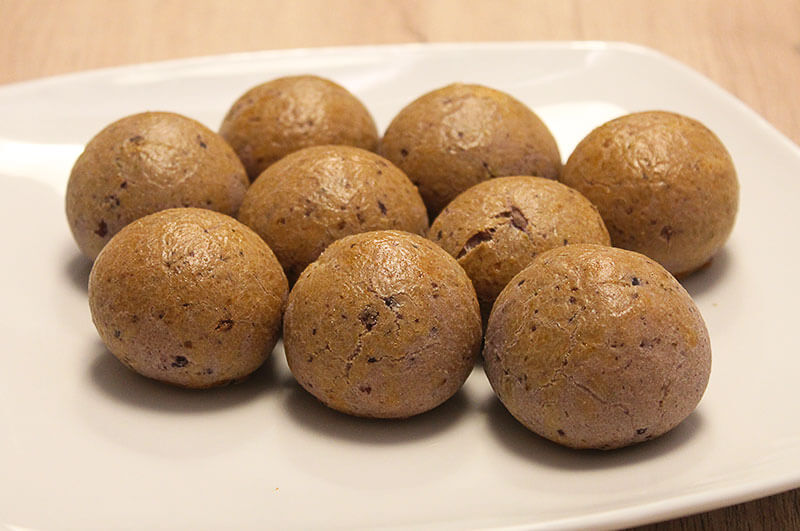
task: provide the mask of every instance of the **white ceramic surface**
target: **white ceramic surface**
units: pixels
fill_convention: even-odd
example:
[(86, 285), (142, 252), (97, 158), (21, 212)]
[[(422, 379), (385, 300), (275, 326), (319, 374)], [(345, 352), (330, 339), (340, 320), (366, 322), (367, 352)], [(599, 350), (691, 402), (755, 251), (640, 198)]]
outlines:
[[(680, 516), (800, 486), (800, 342), (794, 332), (800, 290), (796, 281), (800, 150), (749, 109), (703, 77), (668, 58), (642, 48), (610, 43), (518, 43), (514, 44), (415, 45), (253, 53), (117, 68), (0, 87), (0, 213), (2, 298), (0, 328), (0, 525), (10, 529), (222, 529), (387, 527), (449, 529), (490, 527), (571, 528), (621, 526)], [(332, 78), (362, 97), (383, 130), (400, 107), (426, 91), (454, 81), (478, 82), (508, 91), (534, 108), (552, 128), (565, 158), (581, 137), (601, 122), (625, 112), (656, 108), (674, 110), (700, 119), (718, 134), (732, 153), (741, 181), (741, 211), (732, 238), (710, 267), (685, 281), (708, 323), (715, 355), (711, 381), (700, 408), (672, 433), (649, 443), (611, 453), (573, 452), (540, 439), (517, 424), (496, 401), (479, 367), (453, 399), (435, 411), (404, 422), (378, 422), (346, 417), (323, 408), (292, 381), (279, 348), (265, 366), (243, 385), (204, 392), (178, 390), (141, 378), (122, 367), (102, 346), (91, 323), (85, 295), (89, 266), (73, 244), (64, 216), (63, 191), (73, 161), (90, 137), (113, 119), (142, 110), (169, 110), (189, 115), (216, 129), (229, 105), (248, 87), (277, 76), (309, 72)]]

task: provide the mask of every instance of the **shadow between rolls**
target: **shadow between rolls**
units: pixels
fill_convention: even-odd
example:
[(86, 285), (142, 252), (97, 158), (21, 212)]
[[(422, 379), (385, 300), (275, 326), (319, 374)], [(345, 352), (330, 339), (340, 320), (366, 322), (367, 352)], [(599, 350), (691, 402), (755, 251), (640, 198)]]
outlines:
[(277, 388), (275, 365), (277, 352), (273, 352), (262, 366), (241, 382), (209, 389), (187, 389), (144, 377), (125, 366), (110, 353), (98, 338), (93, 354), (94, 359), (89, 368), (89, 380), (102, 394), (113, 400), (139, 408), (157, 411), (183, 413), (200, 413), (231, 408), (255, 399), (261, 395)]
[(63, 270), (64, 275), (72, 285), (83, 293), (87, 293), (89, 277), (93, 263), (87, 258), (75, 249), (71, 257), (64, 263)]
[(712, 289), (720, 283), (731, 267), (731, 253), (727, 247), (723, 247), (711, 260), (709, 264), (692, 273), (685, 277), (678, 279), (682, 286), (688, 291), (692, 298), (696, 298)]
[(703, 427), (705, 420), (702, 413), (696, 410), (680, 424), (660, 437), (630, 446), (612, 450), (582, 450), (565, 447), (540, 436), (529, 430), (515, 419), (496, 397), (490, 397), (483, 406), (491, 433), (502, 446), (515, 455), (543, 466), (565, 470), (599, 470), (634, 465), (674, 451), (675, 449), (688, 443)]
[(294, 422), (303, 428), (329, 437), (370, 444), (394, 444), (428, 438), (445, 431), (456, 424), (470, 406), (462, 389), (445, 402), (432, 410), (406, 419), (376, 419), (351, 416), (329, 408), (303, 389), (300, 385), (292, 381), (290, 390), (286, 395), (284, 407)]

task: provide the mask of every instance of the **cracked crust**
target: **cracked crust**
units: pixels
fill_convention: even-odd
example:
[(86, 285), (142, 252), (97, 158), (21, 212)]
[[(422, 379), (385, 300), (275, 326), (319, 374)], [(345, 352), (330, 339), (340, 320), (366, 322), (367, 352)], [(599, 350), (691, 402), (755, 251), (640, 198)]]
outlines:
[(610, 244), (609, 235), (596, 208), (578, 192), (558, 182), (537, 177), (515, 176), (492, 179), (479, 184), (462, 193), (447, 206), (434, 221), (429, 232), (429, 237), (456, 258), (472, 280), (480, 303), (483, 317), (486, 321), (496, 298), (511, 278), (529, 264), (537, 254), (552, 248), (575, 243)]
[(500, 400), (519, 421), (534, 432), (563, 445), (578, 448), (612, 449), (651, 439), (672, 429), (694, 410), (703, 395), (710, 374), (711, 358), (710, 342), (703, 319), (687, 292), (665, 269), (641, 254), (597, 245), (581, 244), (557, 248), (541, 254), (509, 283), (498, 298), (488, 324), (484, 353), (486, 374)]
[(301, 75), (278, 78), (254, 87), (241, 96), (230, 108), (220, 127), (220, 134), (232, 146), (244, 165), (251, 181), (256, 179), (266, 168), (286, 155), (304, 147), (333, 144), (350, 145), (373, 151), (378, 147), (378, 132), (373, 119), (364, 104), (345, 88), (327, 79), (311, 75)]
[(303, 149), (288, 155), (265, 170), (247, 192), (237, 217), (261, 236), (275, 253), (285, 270), (290, 282), (294, 282), (302, 271), (332, 242), (348, 235), (377, 230), (396, 229), (424, 235), (428, 226), (427, 212), (418, 191), (401, 170), (379, 155), (352, 146), (316, 146)]
[(733, 229), (738, 207), (739, 185), (731, 157), (715, 134), (694, 119), (668, 112), (652, 111), (627, 115), (611, 121), (597, 128), (581, 141), (567, 161), (561, 179), (563, 183), (578, 190), (597, 206), (607, 226), (614, 246), (636, 251), (651, 257), (676, 276), (686, 275), (702, 267), (721, 249)]
[(388, 127), (381, 142), (379, 152), (403, 170), (418, 187), (431, 217), (435, 216), (461, 192), (482, 181), (496, 177), (512, 175), (535, 175), (552, 179), (558, 178), (561, 170), (561, 158), (555, 139), (540, 118), (524, 104), (506, 93), (480, 85), (452, 84), (423, 95), (402, 109)]
[(433, 243), (419, 236), (399, 231), (377, 231), (346, 237), (334, 243), (302, 273), (290, 295), (284, 321), (284, 343), (288, 364), (297, 381), (309, 392), (331, 408), (356, 416), (389, 418), (404, 418), (432, 409), (454, 395), (472, 370), (481, 343), (481, 324), (478, 303), (469, 279), (453, 258)]
[(195, 120), (173, 113), (159, 112), (146, 112), (125, 117), (109, 125), (91, 139), (73, 166), (66, 191), (66, 212), (70, 228), (82, 253), (93, 261), (108, 241), (127, 224), (148, 214), (174, 207), (197, 207), (218, 211), (231, 216), (236, 214), (249, 184), (244, 168), (229, 145), (218, 135)]
[(166, 210), (134, 221), (112, 239), (95, 261), (89, 280), (89, 301), (93, 321), (103, 342), (120, 361), (142, 375), (182, 387), (207, 388), (241, 380), (259, 367), (272, 351), (279, 337), (282, 312), (288, 293), (288, 284), (279, 263), (267, 245), (250, 229), (228, 216), (207, 210), (182, 208)]

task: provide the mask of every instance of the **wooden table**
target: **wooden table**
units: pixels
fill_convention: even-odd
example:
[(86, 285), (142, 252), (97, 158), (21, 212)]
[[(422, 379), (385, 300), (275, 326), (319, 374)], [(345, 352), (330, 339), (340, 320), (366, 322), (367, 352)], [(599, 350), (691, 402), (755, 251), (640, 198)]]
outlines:
[[(529, 40), (614, 40), (638, 43), (655, 48), (699, 70), (753, 108), (795, 142), (800, 144), (800, 99), (797, 95), (800, 77), (800, 0), (771, 0), (767, 3), (747, 0), (460, 0), (198, 0), (190, 1), (171, 0), (0, 0), (0, 84), (86, 69), (219, 53), (284, 48), (412, 42)], [(776, 496), (647, 527), (642, 529), (800, 529), (800, 488)]]

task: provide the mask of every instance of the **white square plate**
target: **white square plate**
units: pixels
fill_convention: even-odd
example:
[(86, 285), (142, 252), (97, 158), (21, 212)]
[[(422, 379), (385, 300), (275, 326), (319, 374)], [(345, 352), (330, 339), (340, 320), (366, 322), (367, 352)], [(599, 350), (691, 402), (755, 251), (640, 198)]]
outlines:
[[(750, 109), (697, 73), (655, 52), (627, 45), (600, 43), (518, 43), (512, 44), (408, 45), (253, 53), (117, 68), (0, 87), (0, 229), (3, 242), (0, 373), (0, 523), (11, 529), (216, 529), (400, 527), (451, 529), (510, 526), (564, 528), (623, 526), (684, 515), (800, 486), (800, 340), (794, 334), (800, 290), (795, 282), (800, 211), (800, 150)], [(741, 181), (741, 211), (732, 238), (710, 267), (684, 281), (708, 323), (714, 351), (713, 377), (698, 410), (670, 434), (649, 443), (609, 453), (571, 451), (546, 442), (519, 426), (496, 401), (479, 367), (454, 399), (428, 414), (403, 422), (366, 421), (330, 412), (293, 383), (279, 347), (265, 366), (243, 385), (203, 392), (177, 390), (142, 378), (126, 370), (103, 348), (91, 324), (86, 297), (89, 264), (79, 255), (64, 218), (63, 193), (71, 165), (88, 139), (112, 120), (142, 110), (170, 110), (194, 117), (216, 130), (227, 108), (247, 88), (280, 75), (314, 73), (339, 81), (366, 102), (382, 131), (400, 108), (423, 92), (456, 81), (477, 82), (507, 91), (533, 107), (552, 128), (565, 159), (580, 138), (602, 122), (625, 112), (657, 108), (677, 111), (698, 118), (716, 132), (732, 153)]]

